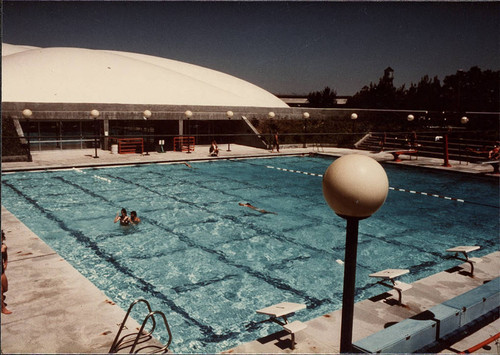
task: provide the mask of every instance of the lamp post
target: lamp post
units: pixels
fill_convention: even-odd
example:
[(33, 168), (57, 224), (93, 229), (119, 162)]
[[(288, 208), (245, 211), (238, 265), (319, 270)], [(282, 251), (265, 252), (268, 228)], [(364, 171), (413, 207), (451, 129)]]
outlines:
[(90, 113), (91, 117), (95, 118), (94, 119), (94, 138), (95, 154), (93, 158), (99, 158), (99, 156), (97, 154), (97, 139), (98, 133), (97, 122), (97, 118), (100, 114), (99, 111), (94, 109)]
[[(227, 111), (226, 113), (228, 120), (231, 120), (232, 116), (233, 118), (234, 113), (231, 111)], [(227, 151), (229, 152), (231, 151), (230, 146), (230, 142), (231, 138), (229, 135), (228, 140), (228, 146)]]
[(356, 122), (358, 118), (358, 117), (357, 113), (352, 113), (350, 117), (352, 121), (352, 130), (353, 140), (355, 143), (354, 138), (355, 128)]
[[(459, 158), (460, 156), (459, 164), (461, 164), (461, 156), (462, 144), (461, 144), (463, 139), (464, 138), (460, 137), (459, 144)], [(464, 116), (462, 117), (461, 117), (460, 121), (462, 125), (466, 125), (469, 121), (468, 117)]]
[[(444, 167), (451, 167), (451, 165), (449, 162), (449, 158), (448, 139), (448, 131), (443, 135), (443, 149), (444, 161), (442, 165)], [(442, 123), (443, 121), (443, 127), (446, 128), (446, 126), (445, 125), (447, 120), (446, 115), (444, 110), (442, 113), (442, 119), (443, 117)], [(449, 130), (450, 128), (447, 129)]]
[(189, 154), (191, 153), (190, 149), (190, 145), (189, 128), (189, 121), (190, 119), (193, 115), (192, 111), (188, 110), (184, 113), (187, 120), (187, 125), (188, 143), (188, 149), (187, 153)]
[(352, 113), (350, 117), (353, 123), (352, 130), (353, 134), (354, 133), (354, 129), (356, 120), (358, 119), (358, 115), (356, 113)]
[[(274, 150), (274, 142), (276, 137), (273, 135), (272, 128), (271, 124), (270, 123), (269, 127), (271, 135), (271, 149)], [(275, 113), (272, 111), (270, 111), (267, 116), (271, 120), (275, 117)]]
[(311, 115), (307, 112), (304, 112), (302, 116), (303, 116), (304, 122), (304, 135), (303, 144), (303, 148), (306, 148), (307, 144), (306, 145), (306, 140), (307, 128), (306, 123), (307, 125), (307, 120), (310, 116)]
[(387, 176), (381, 165), (373, 159), (364, 155), (352, 154), (336, 159), (327, 169), (323, 177), (323, 195), (328, 204), (336, 214), (347, 221), (346, 232), (346, 243), (344, 267), (344, 278), (342, 308), (341, 334), (340, 353), (352, 352), (352, 335), (354, 306), (355, 284), (357, 249), (359, 220), (368, 218), (382, 206), (387, 196), (389, 185)]
[[(149, 110), (145, 110), (143, 113), (143, 117), (145, 121), (146, 119), (146, 136), (145, 145), (146, 151), (145, 155), (148, 156), (149, 156), (147, 139), (149, 132), (149, 119), (152, 115), (151, 111)], [(153, 141), (154, 143), (154, 138)]]
[(29, 119), (30, 119), (32, 115), (32, 111), (29, 109), (24, 109), (22, 112), (22, 113), (25, 118), (27, 122), (26, 132), (27, 144), (27, 156), (28, 162), (32, 162), (32, 157), (31, 155), (29, 129), (30, 123)]

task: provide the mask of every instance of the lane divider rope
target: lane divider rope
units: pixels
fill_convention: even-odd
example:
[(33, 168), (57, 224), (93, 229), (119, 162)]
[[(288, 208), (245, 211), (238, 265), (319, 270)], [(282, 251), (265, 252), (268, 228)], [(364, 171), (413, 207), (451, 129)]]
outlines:
[[(500, 208), (499, 206), (495, 206), (476, 202), (466, 201), (462, 199), (451, 197), (435, 194), (399, 188), (389, 187), (389, 190), (411, 193), (412, 194), (418, 194), (426, 196), (444, 199), (458, 202), (465, 203), (465, 202), (484, 206), (496, 208)], [(323, 174), (318, 174), (289, 169), (276, 167), (267, 165), (266, 168), (273, 169), (288, 172), (303, 174), (312, 176), (323, 177)]]
[[(111, 180), (104, 177), (99, 176), (94, 174), (93, 177), (100, 180), (105, 181), (109, 183), (111, 183)], [(81, 169), (73, 167), (73, 170), (80, 173), (86, 174), (86, 172)]]

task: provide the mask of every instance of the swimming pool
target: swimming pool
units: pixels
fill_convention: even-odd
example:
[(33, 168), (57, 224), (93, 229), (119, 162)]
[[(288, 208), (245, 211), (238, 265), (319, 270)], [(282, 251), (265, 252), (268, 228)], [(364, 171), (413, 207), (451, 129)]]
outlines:
[[(321, 176), (332, 160), (318, 157), (283, 157), (270, 159), (256, 159), (190, 163), (192, 168), (182, 164), (158, 164), (112, 168), (6, 174), (2, 176), (2, 204), (125, 310), (136, 298), (147, 298), (155, 309), (166, 313), (173, 335), (172, 352), (218, 352), (279, 330), (276, 325), (259, 322), (265, 319), (254, 310), (283, 301), (306, 303), (308, 308), (296, 314), (295, 319), (307, 320), (341, 308), (343, 265), (336, 261), (344, 258), (345, 222), (331, 211), (322, 197)], [(386, 291), (367, 275), (386, 268), (408, 268), (411, 272), (400, 279), (411, 282), (456, 265), (456, 261), (446, 259), (445, 249), (457, 245), (481, 245), (482, 249), (473, 255), (480, 256), (498, 250), (498, 180), (476, 178), (466, 175), (415, 169), (410, 167), (387, 165), (386, 169), (391, 187), (405, 190), (390, 190), (386, 203), (375, 215), (360, 222), (356, 295), (357, 301)], [(121, 207), (137, 211), (143, 222), (135, 227), (120, 227), (112, 221)], [(264, 214), (238, 205), (241, 201), (278, 214)], [(435, 197), (405, 191), (411, 190), (439, 195)]]

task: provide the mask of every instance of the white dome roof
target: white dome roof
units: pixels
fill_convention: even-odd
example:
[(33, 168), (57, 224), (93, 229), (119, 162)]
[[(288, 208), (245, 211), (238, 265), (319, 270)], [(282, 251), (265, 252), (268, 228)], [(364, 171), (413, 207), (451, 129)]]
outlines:
[(7, 102), (75, 103), (159, 104), (172, 105), (233, 106), (268, 107), (289, 107), (284, 102), (270, 93), (248, 82), (223, 73), (198, 66), (168, 59), (126, 52), (72, 48), (43, 48), (2, 44), (2, 101)]

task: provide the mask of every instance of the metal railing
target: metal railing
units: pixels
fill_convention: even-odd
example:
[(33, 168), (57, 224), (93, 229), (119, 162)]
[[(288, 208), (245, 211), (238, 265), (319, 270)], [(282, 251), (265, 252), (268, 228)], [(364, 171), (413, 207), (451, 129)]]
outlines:
[[(157, 311), (152, 311), (151, 307), (148, 301), (144, 299), (137, 299), (130, 305), (117, 334), (110, 348), (109, 353), (116, 353), (130, 347), (129, 353), (136, 353), (149, 348), (155, 349), (154, 353), (166, 353), (172, 341), (172, 336), (167, 319), (163, 312)], [(120, 336), (125, 326), (127, 320), (132, 310), (137, 303), (144, 303), (148, 309), (148, 313), (142, 323), (141, 327), (137, 333), (128, 334), (120, 338)], [(136, 350), (137, 345), (145, 343), (153, 338), (152, 335), (156, 328), (156, 324), (155, 315), (159, 315), (162, 319), (166, 328), (168, 335), (168, 343), (162, 346), (150, 344), (142, 347)], [(144, 332), (146, 325), (151, 318), (152, 323), (152, 327), (150, 331)]]

